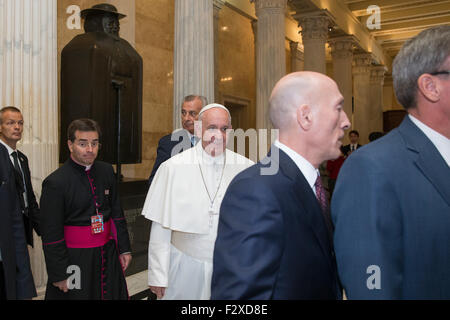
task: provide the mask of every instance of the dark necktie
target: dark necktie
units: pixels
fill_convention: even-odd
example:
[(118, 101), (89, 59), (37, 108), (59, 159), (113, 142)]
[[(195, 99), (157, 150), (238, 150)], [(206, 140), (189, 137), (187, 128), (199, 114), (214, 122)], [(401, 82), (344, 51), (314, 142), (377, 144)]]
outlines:
[(24, 179), (23, 173), (19, 165), (18, 159), (18, 155), (17, 151), (15, 151), (11, 153), (12, 158), (13, 156), (13, 161), (16, 180), (17, 189), (22, 208), (24, 209), (26, 206), (24, 195), (25, 190)]
[(13, 156), (14, 168), (20, 176), (23, 184), (23, 173), (19, 165), (18, 158), (18, 156), (17, 151), (15, 151), (11, 153), (12, 158)]
[(316, 194), (320, 206), (322, 210), (321, 210), (328, 230), (332, 236), (333, 231), (333, 226), (330, 214), (329, 206), (327, 196), (320, 177), (319, 174), (314, 185), (315, 186)]

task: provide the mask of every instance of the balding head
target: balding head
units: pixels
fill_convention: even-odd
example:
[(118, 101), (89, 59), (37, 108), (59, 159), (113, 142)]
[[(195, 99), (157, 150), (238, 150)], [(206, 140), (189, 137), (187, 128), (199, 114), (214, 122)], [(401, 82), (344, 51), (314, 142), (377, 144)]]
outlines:
[(322, 83), (332, 81), (331, 79), (319, 73), (313, 72), (295, 72), (287, 75), (278, 81), (272, 92), (269, 102), (270, 118), (274, 128), (282, 130), (296, 123), (296, 111), (299, 106), (304, 104), (313, 106), (318, 97), (322, 92), (318, 89)]
[(341, 140), (344, 135), (344, 130), (351, 126), (343, 109), (343, 98), (335, 82), (330, 78), (322, 74), (314, 72), (296, 72), (287, 75), (280, 80), (273, 89), (269, 102), (270, 119), (274, 127), (279, 130), (280, 142), (291, 148), (305, 158), (316, 167), (325, 160), (337, 158), (340, 153)]

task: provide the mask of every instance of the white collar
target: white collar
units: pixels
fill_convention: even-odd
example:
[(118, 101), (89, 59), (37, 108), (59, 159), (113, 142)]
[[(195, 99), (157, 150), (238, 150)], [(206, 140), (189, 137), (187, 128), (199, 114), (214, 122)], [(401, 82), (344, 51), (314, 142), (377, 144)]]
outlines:
[(211, 164), (219, 164), (217, 163), (223, 164), (224, 162), (224, 155), (226, 151), (226, 148), (223, 153), (215, 157), (212, 156), (206, 152), (203, 148), (201, 141), (199, 141), (195, 146), (200, 163)]
[(450, 140), (441, 134), (431, 128), (410, 114), (409, 115), (408, 115), (410, 119), (427, 137), (432, 142), (446, 162), (450, 168)]
[(8, 145), (1, 139), (0, 138), (0, 143), (1, 143), (7, 148), (9, 156), (10, 154), (10, 157), (12, 153), (16, 151), (17, 151), (17, 149), (15, 150), (13, 149)]
[(318, 176), (320, 174), (318, 170), (312, 164), (299, 154), (279, 141), (280, 140), (276, 140), (274, 145), (283, 151), (292, 159), (299, 169), (304, 176), (311, 188), (315, 190), (314, 186)]

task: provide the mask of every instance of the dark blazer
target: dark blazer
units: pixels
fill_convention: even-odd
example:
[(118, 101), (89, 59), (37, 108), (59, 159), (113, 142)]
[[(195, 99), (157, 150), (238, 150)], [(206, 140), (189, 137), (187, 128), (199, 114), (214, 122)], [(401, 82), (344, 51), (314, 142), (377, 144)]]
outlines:
[(0, 144), (0, 201), (1, 205), (0, 216), (0, 246), (3, 263), (6, 292), (8, 299), (29, 299), (36, 296), (36, 292), (31, 271), (30, 263), (24, 230), (23, 222), (21, 216), (19, 200), (16, 190), (14, 170), (12, 165), (6, 148)]
[(33, 247), (33, 228), (40, 237), (39, 220), (39, 209), (33, 189), (31, 181), (31, 175), (30, 171), (27, 157), (22, 152), (18, 151), (18, 159), (20, 163), (24, 176), (26, 186), (28, 203), (28, 210), (22, 215), (23, 217), (26, 238), (29, 245)]
[[(273, 146), (271, 153), (271, 165), (280, 169), (273, 175), (262, 175), (261, 169), (267, 167), (260, 162), (237, 175), (228, 188), (221, 205), (218, 232), (214, 250), (212, 284), (212, 299), (337, 299), (341, 298), (332, 244), (318, 201), (311, 188), (296, 164), (281, 150)], [(262, 162), (267, 163), (267, 158)]]
[(433, 144), (417, 126), (407, 116), (399, 127), (382, 138), (370, 143), (347, 159), (340, 171), (332, 202), (332, 215), (335, 226), (335, 248), (340, 278), (349, 299), (450, 299), (450, 168)]
[[(351, 144), (347, 144), (349, 145), (346, 145), (342, 147), (342, 152), (343, 150), (344, 155), (348, 155), (348, 154), (351, 150), (350, 151), (351, 147)], [(357, 145), (357, 149), (355, 151), (362, 147), (362, 145), (358, 144)]]
[(150, 186), (155, 175), (160, 165), (164, 162), (169, 159), (173, 156), (192, 147), (193, 146), (190, 140), (186, 130), (182, 129), (183, 130), (177, 130), (172, 133), (162, 137), (159, 141), (157, 151), (157, 156), (151, 173), (149, 179), (148, 186)]

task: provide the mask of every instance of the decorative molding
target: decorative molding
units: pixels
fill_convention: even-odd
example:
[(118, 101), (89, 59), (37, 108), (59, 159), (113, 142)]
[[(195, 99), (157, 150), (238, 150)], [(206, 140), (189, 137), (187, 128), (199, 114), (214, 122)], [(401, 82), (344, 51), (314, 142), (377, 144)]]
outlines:
[(321, 40), (326, 41), (328, 37), (329, 27), (331, 23), (331, 19), (326, 16), (314, 16), (312, 17), (304, 17), (299, 19), (299, 25), (302, 29), (301, 33), (303, 41), (308, 40), (314, 40), (318, 39)]
[(370, 81), (372, 85), (378, 85), (383, 86), (384, 84), (385, 74), (387, 70), (387, 68), (383, 65), (379, 65), (381, 66), (372, 66), (370, 72)]
[(223, 0), (213, 0), (213, 4), (214, 18), (218, 19), (218, 16), (220, 11), (223, 7), (225, 5), (225, 1)]
[(287, 0), (250, 0), (251, 2), (255, 4), (255, 13), (258, 18), (264, 15), (268, 15), (283, 14), (284, 16), (284, 13), (287, 7)]

